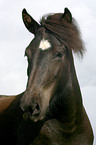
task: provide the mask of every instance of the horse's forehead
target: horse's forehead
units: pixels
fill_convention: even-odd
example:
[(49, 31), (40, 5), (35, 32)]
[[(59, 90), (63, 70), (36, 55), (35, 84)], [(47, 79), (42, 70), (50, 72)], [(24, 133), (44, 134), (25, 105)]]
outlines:
[(39, 47), (39, 49), (44, 50), (50, 49), (51, 48), (51, 44), (47, 38), (47, 41), (44, 37), (40, 42)]

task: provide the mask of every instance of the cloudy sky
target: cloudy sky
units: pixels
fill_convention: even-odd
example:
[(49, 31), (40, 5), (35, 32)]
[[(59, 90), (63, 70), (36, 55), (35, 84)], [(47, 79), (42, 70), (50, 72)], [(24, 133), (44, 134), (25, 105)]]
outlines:
[[(82, 35), (82, 37), (85, 43), (86, 51), (86, 52), (83, 59), (78, 58), (76, 55), (74, 55), (76, 70), (81, 89), (83, 98), (84, 105), (91, 121), (92, 127), (93, 125), (94, 132), (96, 135), (96, 1), (94, 0), (39, 0), (34, 0), (36, 1), (28, 0), (15, 0), (17, 1), (9, 0), (0, 0), (0, 94), (2, 94), (11, 95), (20, 93), (25, 90), (26, 86), (27, 78), (27, 62), (25, 57), (24, 59), (24, 53), (25, 49), (32, 39), (33, 35), (26, 30), (22, 21), (22, 16), (21, 16), (23, 7), (24, 8), (28, 9), (27, 10), (32, 16), (35, 20), (39, 21), (43, 14), (55, 12), (63, 12), (65, 7), (69, 8), (73, 16), (77, 21), (79, 25)], [(94, 144), (95, 145), (96, 145), (96, 140)]]

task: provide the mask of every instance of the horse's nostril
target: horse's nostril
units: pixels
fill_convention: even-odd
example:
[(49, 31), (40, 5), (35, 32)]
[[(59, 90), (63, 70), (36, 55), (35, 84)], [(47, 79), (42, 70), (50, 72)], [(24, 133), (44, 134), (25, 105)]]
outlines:
[(40, 113), (40, 108), (38, 104), (36, 104), (34, 109), (33, 110), (32, 116), (33, 115), (39, 115)]
[(38, 116), (40, 113), (40, 108), (38, 104), (37, 103), (31, 106), (29, 106), (28, 111), (28, 113), (29, 111), (31, 115)]
[(27, 104), (28, 105), (22, 104), (21, 103), (20, 108), (23, 113), (23, 118), (26, 120), (31, 119), (35, 117), (38, 117), (40, 113), (40, 107), (38, 103), (33, 103), (29, 105)]
[(27, 109), (29, 111), (27, 112), (30, 112), (31, 115), (33, 112), (33, 110), (31, 106)]

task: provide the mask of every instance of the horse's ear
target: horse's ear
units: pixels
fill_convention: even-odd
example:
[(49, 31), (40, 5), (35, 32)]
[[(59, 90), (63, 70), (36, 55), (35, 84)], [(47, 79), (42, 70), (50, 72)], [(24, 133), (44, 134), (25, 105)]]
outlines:
[(69, 12), (68, 8), (65, 8), (64, 13), (62, 16), (63, 19), (70, 23), (72, 22), (72, 15), (70, 11)]
[(40, 26), (27, 12), (26, 9), (23, 9), (22, 14), (23, 21), (26, 27), (31, 33), (35, 34), (38, 29)]

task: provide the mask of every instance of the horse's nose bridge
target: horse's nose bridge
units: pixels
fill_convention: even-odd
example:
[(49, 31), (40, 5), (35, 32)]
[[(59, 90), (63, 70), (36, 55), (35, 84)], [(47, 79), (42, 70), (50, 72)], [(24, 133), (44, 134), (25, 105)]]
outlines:
[(39, 48), (36, 52), (32, 63), (33, 63), (33, 66), (30, 73), (28, 84), (29, 87), (33, 87), (31, 86), (34, 85), (34, 80), (36, 80), (36, 79), (38, 75), (37, 76), (38, 70), (38, 66), (39, 68), (38, 62), (40, 62), (39, 58), (40, 52)]
[(36, 78), (37, 69), (35, 65), (31, 72), (27, 86), (28, 90), (30, 88), (33, 90), (35, 84), (34, 81)]

